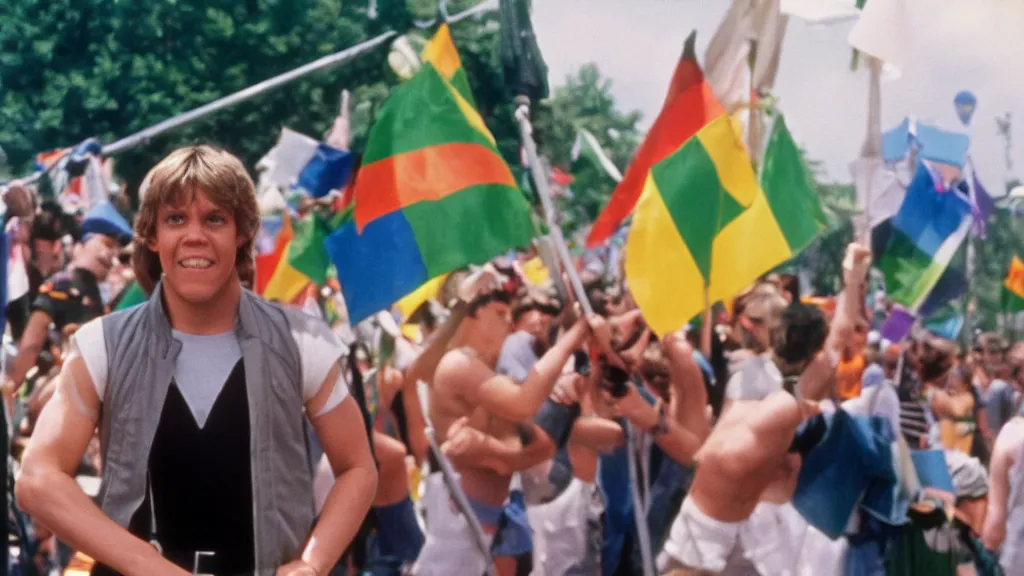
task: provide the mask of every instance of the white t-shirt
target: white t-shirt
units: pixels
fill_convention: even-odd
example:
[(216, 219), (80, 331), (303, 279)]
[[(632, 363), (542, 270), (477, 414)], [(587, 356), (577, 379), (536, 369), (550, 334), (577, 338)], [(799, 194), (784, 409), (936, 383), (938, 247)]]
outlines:
[[(241, 349), (234, 331), (212, 335), (193, 335), (174, 331), (173, 337), (183, 345), (175, 366), (175, 382), (199, 426), (203, 427), (214, 404), (236, 364), (242, 358)], [(288, 314), (291, 332), (301, 356), (302, 386), (303, 402), (307, 403), (316, 396), (333, 366), (347, 353), (347, 349), (321, 320), (304, 314)], [(108, 358), (102, 323), (103, 316), (84, 324), (75, 334), (72, 341), (73, 352), (80, 354), (88, 370), (98, 397), (103, 399), (108, 378)], [(337, 407), (349, 394), (346, 370), (342, 370), (326, 403), (314, 417), (322, 415)]]

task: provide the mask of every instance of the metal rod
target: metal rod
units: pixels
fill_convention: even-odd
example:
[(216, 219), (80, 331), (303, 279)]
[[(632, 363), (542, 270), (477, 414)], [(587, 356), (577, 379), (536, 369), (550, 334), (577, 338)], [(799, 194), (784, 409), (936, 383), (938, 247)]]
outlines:
[[(880, 82), (883, 63), (872, 55), (869, 59), (869, 99), (867, 129), (865, 139), (861, 151), (861, 157), (880, 161), (882, 155), (881, 150), (881, 95)], [(875, 178), (872, 172), (865, 183), (866, 187), (864, 192), (863, 235), (861, 241), (864, 246), (870, 247), (871, 243), (872, 217), (871, 217)]]
[[(136, 146), (158, 135), (190, 123), (196, 120), (244, 101), (309, 74), (325, 70), (341, 64), (362, 54), (397, 36), (396, 31), (390, 31), (336, 53), (322, 57), (314, 61), (189, 111), (173, 117), (103, 147), (102, 153), (107, 156), (113, 155)], [(497, 0), (487, 0), (475, 6), (457, 14), (448, 19), (448, 23), (454, 23), (477, 14), (497, 8)]]
[(573, 290), (585, 314), (590, 317), (593, 313), (593, 309), (588, 299), (580, 278), (567, 247), (564, 235), (555, 217), (555, 208), (550, 195), (547, 178), (540, 163), (536, 144), (532, 137), (533, 128), (529, 118), (529, 97), (519, 95), (516, 99), (517, 106), (515, 117), (520, 126), (522, 142), (533, 178), (537, 194), (543, 206), (544, 216), (549, 228), (550, 236), (556, 252), (561, 259), (564, 270), (568, 277)]

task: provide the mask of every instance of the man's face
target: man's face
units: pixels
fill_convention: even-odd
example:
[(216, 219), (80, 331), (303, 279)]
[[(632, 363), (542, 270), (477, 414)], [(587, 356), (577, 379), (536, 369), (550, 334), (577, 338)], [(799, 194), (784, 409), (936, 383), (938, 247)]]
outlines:
[(479, 340), (479, 344), (487, 348), (499, 349), (505, 339), (510, 334), (512, 325), (510, 305), (504, 302), (492, 301), (478, 309), (475, 316), (476, 336)]
[(182, 206), (162, 205), (158, 211), (155, 237), (147, 246), (158, 255), (163, 271), (165, 284), (185, 301), (195, 305), (206, 304), (222, 291), (230, 282), (237, 281), (236, 266), (237, 249), (245, 242), (237, 233), (237, 227), (232, 214), (227, 210), (211, 202), (203, 191), (197, 191), (190, 203)]
[(33, 241), (32, 250), (33, 255), (32, 264), (40, 273), (44, 277), (49, 277), (58, 271), (63, 268), (64, 263), (62, 243), (59, 240), (55, 241), (37, 239)]
[(982, 358), (985, 366), (992, 366), (1002, 362), (1004, 356), (1003, 351), (996, 346), (992, 345), (982, 351)]
[(102, 234), (93, 234), (83, 244), (80, 249), (77, 260), (82, 267), (92, 272), (100, 282), (104, 281), (112, 269), (117, 251), (117, 242), (112, 238)]
[(515, 327), (515, 331), (525, 331), (535, 338), (538, 342), (547, 347), (550, 334), (553, 318), (549, 315), (537, 310), (529, 310), (521, 315)]

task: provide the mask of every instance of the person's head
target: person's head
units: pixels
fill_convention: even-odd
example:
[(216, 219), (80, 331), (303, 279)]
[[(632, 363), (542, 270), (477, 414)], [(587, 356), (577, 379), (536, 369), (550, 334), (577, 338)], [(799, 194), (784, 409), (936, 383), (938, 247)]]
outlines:
[(241, 285), (251, 285), (254, 277), (253, 247), (260, 223), (253, 182), (240, 161), (225, 151), (204, 145), (178, 149), (155, 166), (145, 178), (140, 193), (142, 200), (135, 227), (136, 241), (133, 263), (139, 285), (149, 294), (161, 279), (165, 290), (194, 305), (209, 304), (228, 291), (238, 290)]
[(62, 219), (48, 211), (40, 211), (32, 220), (29, 235), (29, 245), (31, 256), (31, 265), (44, 277), (50, 276), (64, 267), (64, 248), (62, 240), (66, 233)]
[(531, 294), (522, 300), (515, 308), (512, 316), (513, 330), (527, 332), (544, 348), (550, 347), (553, 323), (559, 312), (558, 305), (540, 296)]
[(896, 372), (899, 367), (900, 351), (900, 344), (890, 344), (885, 350), (882, 355), (881, 364), (886, 378), (892, 380), (896, 379)]
[(954, 365), (956, 355), (956, 348), (954, 344), (946, 340), (935, 337), (927, 337), (917, 343), (917, 373), (922, 383), (932, 383), (942, 380)]
[(507, 292), (496, 290), (474, 298), (468, 305), (468, 314), (463, 324), (469, 332), (469, 344), (479, 352), (495, 354), (499, 352), (504, 341), (511, 332), (512, 324), (511, 304), (512, 298)]
[(85, 236), (83, 242), (74, 245), (72, 254), (73, 267), (88, 270), (101, 282), (105, 281), (115, 264), (119, 249), (119, 244), (113, 237), (103, 234), (90, 234)]
[(772, 334), (779, 326), (783, 312), (788, 304), (773, 284), (762, 283), (756, 286), (748, 293), (741, 297), (740, 302), (737, 306), (737, 316), (736, 320), (742, 334), (743, 346), (759, 352), (770, 349), (772, 345)]
[(1006, 344), (998, 334), (992, 333), (983, 333), (977, 337), (975, 349), (983, 365), (987, 367), (1002, 362), (1006, 351)]
[(824, 315), (815, 307), (797, 302), (785, 307), (778, 325), (772, 332), (771, 347), (777, 364), (784, 377), (798, 376), (824, 347), (828, 330)]

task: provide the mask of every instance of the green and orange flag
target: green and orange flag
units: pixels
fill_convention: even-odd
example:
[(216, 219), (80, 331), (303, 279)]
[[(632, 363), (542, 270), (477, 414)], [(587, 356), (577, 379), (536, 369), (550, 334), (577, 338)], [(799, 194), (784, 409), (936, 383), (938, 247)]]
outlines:
[[(431, 279), (470, 264), (481, 264), (511, 248), (528, 245), (535, 233), (530, 208), (485, 123), (466, 96), (469, 87), (445, 26), (424, 52), (425, 63), (413, 77), (395, 89), (380, 111), (370, 134), (354, 184), (352, 217), (344, 219), (326, 241), (327, 251), (336, 268), (352, 323), (389, 307)], [(463, 88), (455, 86), (462, 78)]]

